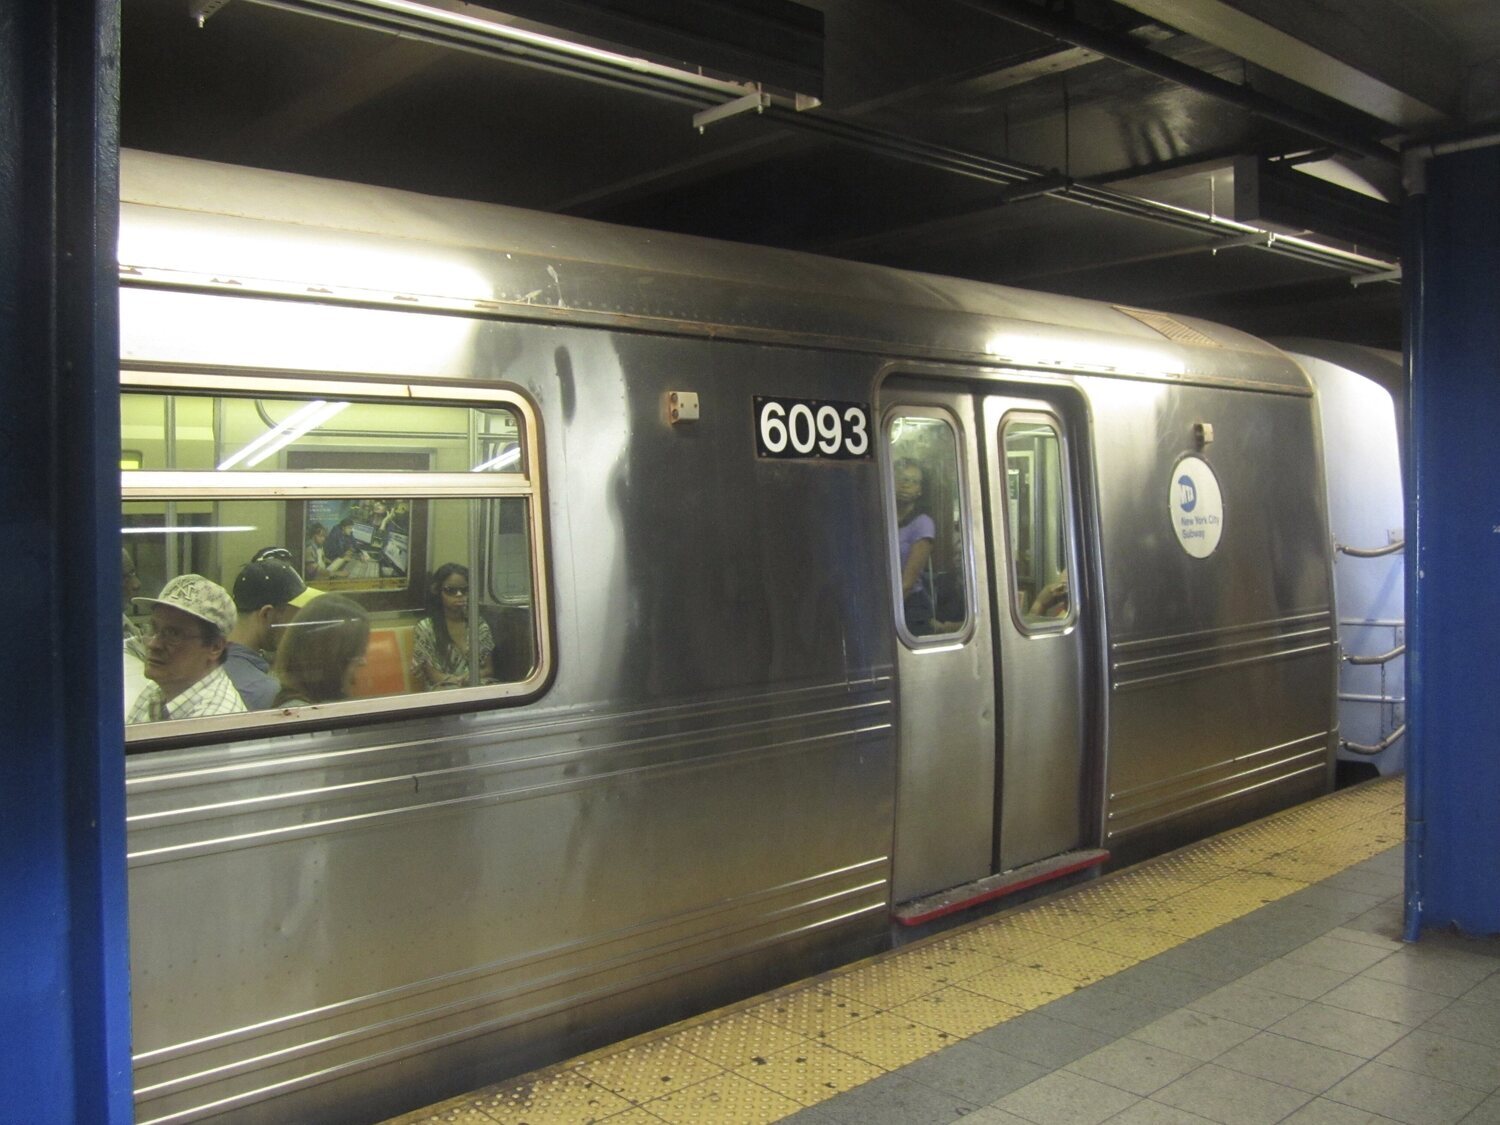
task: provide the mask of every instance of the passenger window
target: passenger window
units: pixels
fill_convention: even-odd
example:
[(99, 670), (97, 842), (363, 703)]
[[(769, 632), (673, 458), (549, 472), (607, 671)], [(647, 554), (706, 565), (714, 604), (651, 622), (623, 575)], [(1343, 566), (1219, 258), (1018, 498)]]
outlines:
[(464, 403), (413, 400), (414, 388), (332, 387), (314, 397), (289, 381), (258, 380), (253, 394), (127, 389), (122, 398), (122, 445), (134, 453), (123, 465), (124, 619), (127, 739), (254, 729), (296, 718), (348, 716), (521, 694), (540, 683), (547, 657), (533, 416), (524, 400), (498, 391)]
[(911, 638), (962, 632), (968, 620), (964, 525), (958, 438), (952, 422), (938, 411), (913, 408), (893, 413), (888, 420), (891, 484), (895, 516), (895, 552), (900, 606), (899, 619)]
[(1067, 624), (1074, 614), (1069, 572), (1070, 548), (1067, 492), (1058, 430), (1050, 420), (1014, 415), (1002, 424), (1005, 455), (1006, 505), (1009, 516), (1010, 554), (1013, 561), (1013, 585), (1017, 618), (1028, 631), (1043, 630)]

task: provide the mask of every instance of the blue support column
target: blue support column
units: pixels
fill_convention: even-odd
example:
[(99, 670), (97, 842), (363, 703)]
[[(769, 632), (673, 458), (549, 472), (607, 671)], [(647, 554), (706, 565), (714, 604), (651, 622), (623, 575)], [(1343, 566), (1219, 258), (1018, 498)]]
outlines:
[(1415, 939), (1420, 928), (1456, 926), (1468, 934), (1500, 933), (1500, 705), (1495, 688), (1500, 681), (1500, 145), (1492, 144), (1430, 158), (1408, 204), (1408, 246), (1404, 262), (1411, 377), (1411, 441), (1408, 480), (1408, 676), (1410, 748), (1407, 936)]
[(0, 527), (8, 579), (0, 587), (0, 617), (7, 625), (0, 653), (3, 782), (0, 786), (0, 999), (0, 1115), (11, 1122), (122, 1125), (131, 1120), (128, 971), (126, 932), (119, 617), (116, 228), (118, 20), (115, 0), (20, 0), (0, 4), (0, 492)]

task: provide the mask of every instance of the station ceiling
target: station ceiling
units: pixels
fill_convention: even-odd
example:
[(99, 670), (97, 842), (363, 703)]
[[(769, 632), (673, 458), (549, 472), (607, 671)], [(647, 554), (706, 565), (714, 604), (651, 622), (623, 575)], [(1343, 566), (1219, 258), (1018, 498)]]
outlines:
[(1450, 0), (771, 0), (520, 0), (483, 6), (444, 0), (122, 0), (121, 140), (128, 146), (814, 252), (1208, 317), (1263, 335), (1315, 336), (1383, 347), (1400, 347), (1401, 147), (1500, 127), (1500, 4)]

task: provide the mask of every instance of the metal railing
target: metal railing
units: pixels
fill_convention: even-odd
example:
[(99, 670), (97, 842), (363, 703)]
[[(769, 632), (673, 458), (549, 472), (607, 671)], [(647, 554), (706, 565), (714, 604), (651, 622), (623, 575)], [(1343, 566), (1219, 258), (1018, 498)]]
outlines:
[[(1381, 670), (1381, 696), (1367, 702), (1378, 702), (1385, 706), (1395, 707), (1398, 701), (1387, 697), (1385, 686), (1385, 666), (1393, 660), (1405, 655), (1407, 647), (1404, 643), (1399, 643), (1384, 653), (1367, 655), (1342, 654), (1343, 661), (1353, 666), (1379, 666)], [(1406, 734), (1407, 725), (1403, 721), (1378, 742), (1368, 744), (1340, 738), (1340, 745), (1343, 750), (1362, 756), (1376, 756), (1392, 746)], [(1335, 551), (1353, 558), (1371, 559), (1394, 555), (1404, 550), (1405, 542), (1403, 537), (1380, 547), (1360, 548), (1334, 542)], [(1400, 641), (1400, 632), (1404, 627), (1404, 622), (1379, 622), (1395, 630), (1394, 640)], [(1348, 698), (1341, 694), (1340, 699)]]
[(1342, 659), (1352, 665), (1360, 666), (1375, 665), (1383, 665), (1396, 658), (1405, 654), (1407, 646), (1403, 643), (1382, 654), (1372, 655), (1351, 655), (1344, 652)]
[(1353, 753), (1370, 756), (1377, 755), (1392, 745), (1406, 733), (1407, 725), (1404, 722), (1378, 743), (1371, 745), (1359, 743), (1344, 739), (1339, 740), (1341, 747)]
[(1348, 545), (1335, 542), (1335, 551), (1357, 558), (1377, 558), (1397, 553), (1404, 550), (1405, 543), (1404, 538), (1395, 541), (1385, 546), (1376, 548), (1356, 548)]

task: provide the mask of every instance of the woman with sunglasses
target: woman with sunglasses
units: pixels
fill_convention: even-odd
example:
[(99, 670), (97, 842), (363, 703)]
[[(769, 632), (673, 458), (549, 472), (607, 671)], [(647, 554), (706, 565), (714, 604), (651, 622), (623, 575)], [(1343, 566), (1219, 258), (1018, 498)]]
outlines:
[(470, 654), (476, 654), (480, 671), (478, 682), (488, 682), (491, 656), (494, 644), (489, 627), (481, 617), (478, 621), (477, 643), (471, 644), (469, 633), (468, 599), (470, 595), (468, 567), (450, 562), (438, 567), (429, 586), (428, 613), (415, 627), (413, 634), (412, 679), (426, 690), (464, 686), (470, 683)]

